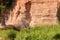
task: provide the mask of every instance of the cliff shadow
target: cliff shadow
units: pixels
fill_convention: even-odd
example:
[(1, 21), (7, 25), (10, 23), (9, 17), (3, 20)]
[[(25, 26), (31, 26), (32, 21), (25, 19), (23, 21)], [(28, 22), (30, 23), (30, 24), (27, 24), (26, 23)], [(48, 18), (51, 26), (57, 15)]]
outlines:
[[(10, 10), (11, 12), (16, 4), (17, 0), (2, 0), (0, 2), (2, 1), (2, 5), (5, 6), (4, 10), (0, 10), (0, 24), (3, 25), (7, 25), (5, 24), (6, 22), (9, 18), (8, 18), (10, 14)], [(1, 6), (1, 2), (0, 4)]]
[(60, 3), (58, 3), (57, 8), (57, 15), (56, 15), (59, 22), (60, 24), (60, 4), (59, 6)]
[(31, 19), (31, 15), (30, 11), (32, 2), (30, 1), (29, 1), (25, 3), (25, 10), (26, 8), (25, 15), (25, 19), (26, 20), (22, 21), (24, 26), (27, 27), (30, 25)]

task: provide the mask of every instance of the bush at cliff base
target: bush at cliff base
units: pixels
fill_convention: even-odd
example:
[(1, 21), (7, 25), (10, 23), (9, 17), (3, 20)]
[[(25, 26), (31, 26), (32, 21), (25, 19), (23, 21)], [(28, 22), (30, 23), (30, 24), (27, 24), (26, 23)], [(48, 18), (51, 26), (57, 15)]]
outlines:
[(60, 40), (60, 26), (41, 26), (41, 27), (29, 28), (24, 29), (20, 30), (21, 31), (17, 33), (15, 40)]
[(14, 29), (1, 30), (0, 31), (0, 38), (2, 38), (6, 40), (60, 40), (60, 26), (40, 26), (38, 27), (37, 25), (36, 27), (28, 28), (21, 29), (20, 31), (17, 31)]
[(14, 39), (16, 36), (17, 31), (16, 31), (12, 29), (7, 29), (9, 30), (0, 30), (0, 39), (3, 38), (1, 39), (8, 40), (14, 40)]

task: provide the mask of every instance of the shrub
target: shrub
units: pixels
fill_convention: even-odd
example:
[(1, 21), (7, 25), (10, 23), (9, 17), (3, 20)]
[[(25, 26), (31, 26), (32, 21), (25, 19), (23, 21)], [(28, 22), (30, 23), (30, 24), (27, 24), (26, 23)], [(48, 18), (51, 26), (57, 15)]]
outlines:
[(54, 36), (58, 34), (59, 33), (60, 33), (59, 29), (60, 31), (60, 27), (58, 26), (43, 26), (41, 27), (29, 28), (28, 30), (28, 28), (20, 30), (20, 32), (18, 32), (16, 37), (15, 40), (54, 40)]
[(56, 34), (53, 38), (55, 40), (60, 40), (60, 34)]
[(6, 9), (5, 8), (5, 6), (1, 5), (0, 6), (0, 10)]
[(17, 31), (14, 29), (9, 29), (9, 28), (6, 30), (0, 30), (0, 37), (5, 38), (5, 40), (60, 40), (60, 33), (59, 29), (60, 31), (60, 26), (40, 26), (42, 27), (35, 26), (37, 27), (30, 28), (26, 28), (19, 30), (21, 31)]
[(6, 40), (14, 40), (14, 39), (16, 36), (17, 31), (10, 29), (12, 30), (9, 29), (7, 30), (0, 30), (0, 37), (4, 38)]

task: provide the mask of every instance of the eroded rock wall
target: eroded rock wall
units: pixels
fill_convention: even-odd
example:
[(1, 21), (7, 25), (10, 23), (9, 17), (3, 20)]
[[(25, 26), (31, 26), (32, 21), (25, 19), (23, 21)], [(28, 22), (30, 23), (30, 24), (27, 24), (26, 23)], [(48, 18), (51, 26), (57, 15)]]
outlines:
[(45, 25), (45, 24), (49, 25), (53, 24), (51, 25), (57, 24), (57, 16), (56, 18), (57, 10), (57, 6), (58, 0), (37, 0), (39, 1), (35, 0), (32, 0), (32, 5), (31, 10), (32, 20), (30, 25)]
[(27, 1), (23, 0), (17, 0), (15, 5), (12, 9), (11, 11), (10, 9), (10, 15), (8, 21), (7, 20), (6, 25), (12, 25), (20, 27), (25, 27), (29, 26), (31, 19), (30, 9), (31, 7), (31, 1), (25, 0)]
[(7, 20), (6, 25), (11, 25), (24, 27), (38, 25), (47, 25), (45, 24), (50, 25), (52, 25), (57, 24), (58, 20), (57, 19), (56, 13), (57, 15), (57, 3), (60, 1), (58, 0), (17, 0), (15, 5), (12, 9), (14, 10), (10, 11), (10, 15), (8, 21)]

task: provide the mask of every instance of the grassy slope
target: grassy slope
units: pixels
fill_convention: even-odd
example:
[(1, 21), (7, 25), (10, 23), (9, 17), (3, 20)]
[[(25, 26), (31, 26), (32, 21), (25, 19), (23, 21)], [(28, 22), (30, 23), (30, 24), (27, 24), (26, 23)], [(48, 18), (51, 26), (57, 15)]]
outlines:
[[(22, 29), (17, 35), (17, 36), (16, 40), (48, 40), (59, 39), (60, 40), (60, 26), (40, 26), (42, 27), (38, 27), (32, 28)], [(57, 36), (58, 36), (58, 37), (57, 38)]]
[[(0, 30), (0, 37), (7, 38), (10, 38), (8, 39), (12, 38), (11, 36), (12, 35), (15, 40), (52, 40), (57, 39), (58, 40), (59, 39), (60, 40), (60, 26), (40, 26), (42, 27), (38, 27), (28, 28), (22, 29), (18, 32), (14, 30), (10, 29), (12, 30), (7, 29), (9, 30)], [(15, 35), (15, 36), (14, 37), (14, 35)], [(13, 40), (14, 39), (12, 39), (12, 40)], [(10, 37), (9, 37), (9, 36), (10, 36)], [(7, 39), (6, 39), (6, 40), (7, 40)]]

